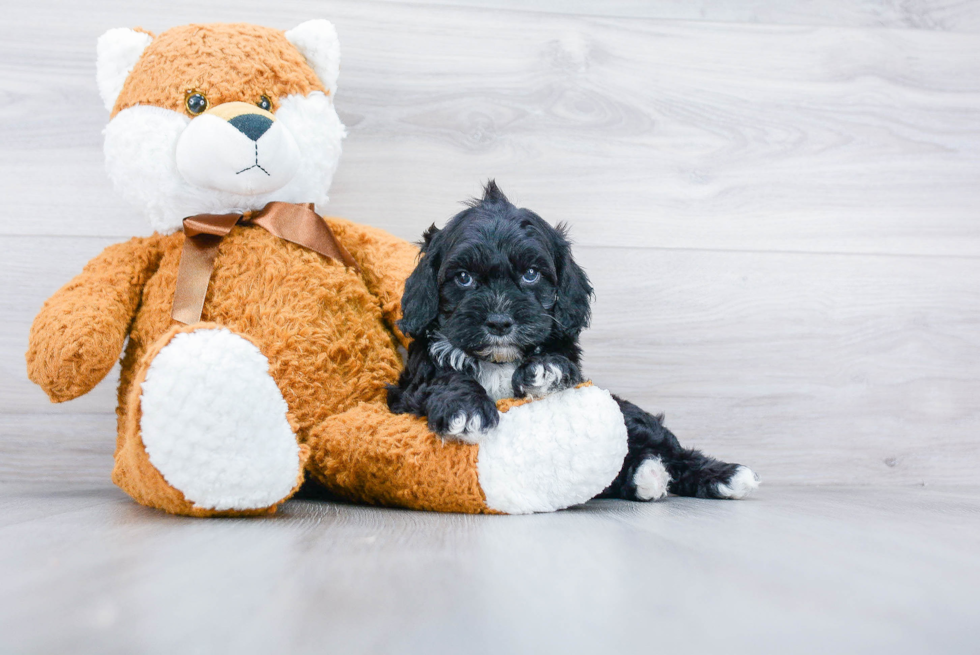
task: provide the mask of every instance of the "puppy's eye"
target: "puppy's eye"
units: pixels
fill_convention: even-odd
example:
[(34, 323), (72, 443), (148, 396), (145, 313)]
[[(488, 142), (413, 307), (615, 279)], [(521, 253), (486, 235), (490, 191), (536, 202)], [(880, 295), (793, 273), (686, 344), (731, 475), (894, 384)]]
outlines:
[(526, 284), (533, 284), (539, 281), (540, 277), (540, 271), (532, 267), (526, 270), (523, 275), (521, 280)]
[(262, 95), (257, 103), (256, 102), (257, 106), (266, 111), (270, 111), (272, 106), (270, 100), (267, 95)]
[(473, 283), (473, 278), (468, 272), (464, 271), (459, 271), (455, 276), (455, 280), (458, 286), (463, 287), (470, 287)]
[(198, 115), (207, 110), (209, 104), (205, 95), (195, 91), (188, 91), (185, 95), (185, 107), (188, 113), (192, 115)]

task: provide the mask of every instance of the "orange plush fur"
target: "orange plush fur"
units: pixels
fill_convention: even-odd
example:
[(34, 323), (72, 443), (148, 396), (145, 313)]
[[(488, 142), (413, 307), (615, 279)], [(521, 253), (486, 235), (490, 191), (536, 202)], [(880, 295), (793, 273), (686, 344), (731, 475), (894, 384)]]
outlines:
[[(231, 101), (257, 102), (263, 94), (272, 101), (272, 111), (278, 110), (279, 98), (293, 94), (307, 95), (312, 91), (326, 91), (306, 62), (280, 31), (247, 24), (223, 25), (190, 25), (173, 28), (154, 38), (128, 78), (113, 108), (112, 115), (137, 104), (151, 105), (183, 112), (185, 95), (190, 90), (204, 93), (212, 106)], [(216, 59), (225, 65), (214, 66)]]

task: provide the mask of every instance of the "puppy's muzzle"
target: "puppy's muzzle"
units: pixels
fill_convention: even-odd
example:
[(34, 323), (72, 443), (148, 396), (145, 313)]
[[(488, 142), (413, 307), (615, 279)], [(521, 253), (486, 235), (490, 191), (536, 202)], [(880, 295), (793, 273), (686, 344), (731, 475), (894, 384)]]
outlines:
[(293, 136), (271, 113), (254, 105), (238, 101), (220, 104), (192, 119), (179, 138), (176, 151), (177, 170), (190, 185), (241, 195), (258, 195), (273, 192), (283, 187), (293, 179), (300, 165), (300, 152)]

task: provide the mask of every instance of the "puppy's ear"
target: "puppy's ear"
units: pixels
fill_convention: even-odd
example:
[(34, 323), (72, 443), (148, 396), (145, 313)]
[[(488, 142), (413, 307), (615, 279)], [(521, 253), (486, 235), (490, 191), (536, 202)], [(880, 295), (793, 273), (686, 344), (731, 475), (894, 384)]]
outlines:
[(439, 303), (439, 291), (437, 281), (437, 274), (439, 263), (439, 253), (438, 236), (440, 231), (433, 224), (423, 235), (421, 246), (420, 261), (406, 281), (401, 303), (403, 317), (397, 324), (402, 333), (414, 339), (424, 334), (427, 327), (437, 318)]
[(591, 317), (590, 301), (593, 295), (593, 289), (585, 272), (572, 258), (570, 244), (565, 237), (567, 230), (566, 226), (560, 224), (557, 228), (561, 238), (557, 246), (556, 259), (557, 277), (556, 302), (553, 310), (554, 316), (563, 332), (570, 337), (575, 338), (589, 325)]

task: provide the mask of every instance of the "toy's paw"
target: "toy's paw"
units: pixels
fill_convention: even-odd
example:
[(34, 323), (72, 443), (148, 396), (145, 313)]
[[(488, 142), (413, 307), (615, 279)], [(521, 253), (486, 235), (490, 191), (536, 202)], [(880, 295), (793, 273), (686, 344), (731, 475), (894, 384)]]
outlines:
[(592, 386), (567, 389), (542, 399), (513, 407), (501, 415), (499, 426), (487, 434), (480, 443), (478, 458), (479, 481), (489, 508), (511, 514), (553, 511), (588, 501), (605, 489), (620, 471), (628, 449), (627, 434), (623, 416), (616, 402), (607, 391)]
[(581, 374), (578, 367), (563, 355), (550, 355), (533, 356), (524, 362), (513, 374), (512, 383), (515, 395), (520, 398), (525, 397), (540, 398), (565, 389), (581, 382)]
[(177, 334), (152, 360), (141, 388), (141, 435), (148, 459), (167, 481), (197, 507), (216, 510), (247, 510), (271, 507), (289, 495), (299, 482), (303, 462), (296, 438), (287, 418), (287, 406), (269, 371), (269, 363), (254, 344), (226, 329), (201, 329)]
[(651, 457), (643, 461), (637, 468), (633, 476), (633, 482), (636, 488), (635, 494), (637, 499), (643, 501), (655, 501), (666, 497), (671, 477), (659, 457)]
[(500, 414), (495, 404), (486, 395), (468, 394), (460, 394), (446, 399), (435, 407), (429, 407), (428, 424), (430, 429), (444, 437), (455, 439), (469, 443), (478, 443), (486, 431), (496, 427), (500, 419)]
[(716, 483), (714, 490), (716, 498), (729, 499), (741, 499), (746, 497), (758, 488), (761, 483), (761, 478), (754, 472), (746, 466), (739, 465), (726, 481), (720, 481)]

